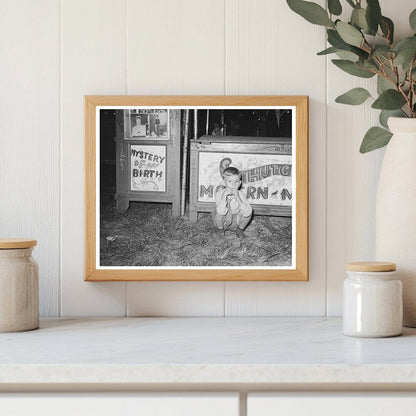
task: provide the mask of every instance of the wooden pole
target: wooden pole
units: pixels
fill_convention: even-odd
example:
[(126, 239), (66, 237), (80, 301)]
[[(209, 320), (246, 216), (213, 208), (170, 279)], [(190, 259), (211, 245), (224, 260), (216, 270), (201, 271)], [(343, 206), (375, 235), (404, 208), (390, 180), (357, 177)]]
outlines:
[(206, 135), (209, 135), (209, 109), (207, 109), (206, 125)]
[(183, 154), (182, 177), (182, 189), (181, 212), (181, 216), (184, 216), (185, 212), (186, 197), (187, 181), (187, 169), (188, 149), (189, 117), (189, 108), (185, 112), (184, 140), (183, 149)]
[(194, 140), (197, 140), (198, 138), (198, 110), (194, 109)]

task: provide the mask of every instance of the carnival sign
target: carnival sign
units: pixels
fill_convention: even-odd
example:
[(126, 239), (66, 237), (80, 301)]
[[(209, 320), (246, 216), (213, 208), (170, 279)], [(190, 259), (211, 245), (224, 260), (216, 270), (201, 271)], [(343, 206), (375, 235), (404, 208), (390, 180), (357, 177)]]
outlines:
[(131, 190), (133, 191), (166, 192), (166, 146), (136, 145), (131, 145)]
[(198, 202), (215, 202), (214, 196), (216, 188), (222, 184), (222, 172), (229, 166), (235, 167), (240, 170), (242, 184), (240, 190), (244, 192), (250, 204), (292, 206), (292, 155), (224, 153), (199, 152), (199, 165)]

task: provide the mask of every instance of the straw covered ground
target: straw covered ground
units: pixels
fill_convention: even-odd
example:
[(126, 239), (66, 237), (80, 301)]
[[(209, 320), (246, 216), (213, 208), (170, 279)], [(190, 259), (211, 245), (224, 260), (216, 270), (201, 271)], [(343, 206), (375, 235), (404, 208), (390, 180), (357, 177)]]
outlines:
[(245, 236), (241, 239), (232, 231), (223, 232), (216, 229), (212, 223), (211, 214), (205, 213), (199, 214), (198, 223), (191, 223), (187, 216), (176, 218), (171, 216), (171, 204), (131, 202), (128, 210), (124, 213), (117, 213), (115, 202), (110, 196), (103, 196), (100, 214), (100, 266), (188, 266), (192, 267), (203, 266), (291, 266), (292, 250), (291, 230), (292, 224), (291, 218), (262, 216), (255, 216), (244, 232)]

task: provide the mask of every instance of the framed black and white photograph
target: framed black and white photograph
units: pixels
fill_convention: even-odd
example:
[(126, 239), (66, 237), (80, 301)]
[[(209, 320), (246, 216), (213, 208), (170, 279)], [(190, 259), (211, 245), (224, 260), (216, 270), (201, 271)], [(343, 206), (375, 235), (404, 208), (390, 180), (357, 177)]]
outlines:
[(121, 280), (308, 280), (308, 98), (303, 96), (85, 96), (86, 180), (86, 281)]

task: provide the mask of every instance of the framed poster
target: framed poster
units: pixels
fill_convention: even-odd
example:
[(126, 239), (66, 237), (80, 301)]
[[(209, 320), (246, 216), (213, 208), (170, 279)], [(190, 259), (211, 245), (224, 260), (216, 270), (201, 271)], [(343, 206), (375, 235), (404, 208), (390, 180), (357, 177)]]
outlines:
[(130, 108), (126, 113), (126, 120), (125, 127), (127, 131), (126, 138), (134, 139), (139, 138), (148, 138), (164, 140), (168, 140), (169, 134), (168, 110), (159, 108)]
[(308, 281), (308, 96), (85, 96), (86, 185), (86, 281), (177, 280), (201, 281), (206, 280), (263, 280)]

